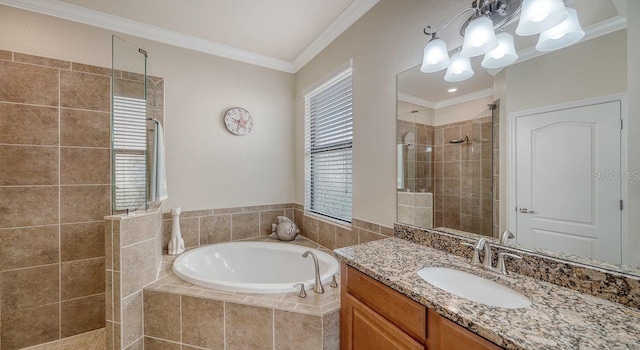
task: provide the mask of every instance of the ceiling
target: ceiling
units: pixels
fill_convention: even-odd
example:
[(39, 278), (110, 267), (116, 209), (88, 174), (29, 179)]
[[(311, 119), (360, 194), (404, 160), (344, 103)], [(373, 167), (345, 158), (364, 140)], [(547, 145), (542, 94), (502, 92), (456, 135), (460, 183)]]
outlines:
[[(471, 59), (472, 68), (475, 73), (473, 77), (468, 80), (458, 83), (451, 83), (444, 81), (445, 70), (436, 73), (426, 74), (421, 72), (418, 66), (398, 75), (398, 85), (399, 99), (416, 104), (432, 108), (447, 105), (456, 101), (461, 102), (468, 96), (468, 100), (493, 95), (489, 90), (493, 88), (493, 77), (490, 73), (498, 73), (494, 71), (490, 72), (480, 66), (483, 56), (479, 56)], [(572, 0), (570, 5), (577, 10), (580, 23), (585, 31), (589, 33), (589, 27), (616, 18), (619, 14), (614, 0)], [(521, 37), (514, 33), (518, 22), (514, 22), (505, 27), (504, 31), (508, 32), (513, 35), (516, 48), (522, 60), (534, 57), (539, 54), (534, 48), (537, 42), (538, 36)], [(451, 24), (445, 31), (458, 31), (467, 16), (462, 16), (460, 20)], [(456, 48), (449, 47), (451, 55), (456, 52)], [(451, 93), (446, 90), (452, 88), (457, 88), (456, 92)], [(588, 39), (588, 35), (583, 40)], [(483, 95), (482, 91), (487, 91)]]
[(0, 4), (24, 9), (168, 44), (292, 73), (297, 71), (376, 4), (378, 0), (159, 0), (0, 0)]

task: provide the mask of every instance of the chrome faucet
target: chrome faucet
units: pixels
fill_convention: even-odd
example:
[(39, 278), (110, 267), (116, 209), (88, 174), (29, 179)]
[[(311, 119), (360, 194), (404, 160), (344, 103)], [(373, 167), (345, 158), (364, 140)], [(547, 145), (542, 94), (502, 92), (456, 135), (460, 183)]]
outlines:
[[(468, 246), (474, 248), (471, 264), (475, 266), (481, 266), (485, 269), (492, 271), (497, 271), (492, 265), (492, 255), (491, 244), (484, 238), (480, 238), (475, 245), (468, 243), (463, 242), (462, 245)], [(483, 262), (481, 264), (479, 255), (481, 250), (484, 250)]]
[(321, 294), (324, 293), (324, 289), (321, 282), (318, 262), (317, 257), (314, 253), (309, 250), (305, 251), (302, 255), (303, 258), (307, 258), (310, 254), (313, 259), (313, 260), (315, 267), (315, 282), (314, 289), (313, 287), (314, 292)]
[(500, 245), (504, 245), (503, 246), (507, 245), (507, 240), (515, 238), (515, 236), (511, 231), (507, 230), (506, 230), (501, 234), (500, 241)]

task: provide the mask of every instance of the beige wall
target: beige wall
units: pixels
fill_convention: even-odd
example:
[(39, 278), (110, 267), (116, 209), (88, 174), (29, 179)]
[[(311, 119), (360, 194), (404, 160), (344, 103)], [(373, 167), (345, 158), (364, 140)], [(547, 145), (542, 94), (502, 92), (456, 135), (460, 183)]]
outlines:
[(434, 126), (449, 124), (460, 122), (481, 117), (485, 117), (491, 115), (487, 105), (492, 104), (494, 100), (493, 96), (492, 96), (482, 98), (464, 102), (450, 106), (439, 108), (435, 110)]
[[(170, 206), (181, 206), (186, 210), (255, 205), (266, 203), (285, 203), (293, 201), (294, 166), (292, 161), (294, 152), (292, 92), (294, 81), (293, 75), (140, 39), (122, 36), (126, 39), (149, 52), (151, 74), (165, 78), (165, 97), (167, 170), (169, 197), (165, 210)], [(107, 67), (111, 66), (111, 32), (96, 28), (8, 7), (0, 6), (0, 49), (20, 52)], [(245, 107), (254, 116), (254, 129), (248, 136), (236, 137), (227, 132), (222, 121), (225, 110), (235, 106)]]
[(304, 203), (304, 105), (303, 90), (351, 58), (353, 59), (354, 141), (353, 194), (353, 217), (389, 226), (396, 221), (396, 170), (394, 165), (396, 156), (396, 75), (420, 63), (422, 51), (428, 39), (422, 32), (422, 28), (426, 23), (443, 24), (444, 19), (449, 18), (468, 5), (465, 1), (457, 3), (413, 0), (382, 0), (296, 74), (295, 97), (296, 203)]

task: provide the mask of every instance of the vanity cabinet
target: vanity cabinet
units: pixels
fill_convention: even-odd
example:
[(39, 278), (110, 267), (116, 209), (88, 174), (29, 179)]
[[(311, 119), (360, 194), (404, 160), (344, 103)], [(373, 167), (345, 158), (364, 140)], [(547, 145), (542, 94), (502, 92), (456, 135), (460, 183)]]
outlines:
[(341, 316), (341, 350), (387, 350), (396, 349), (417, 350), (421, 349), (436, 350), (462, 349), (467, 350), (492, 350), (500, 348), (494, 344), (441, 316), (436, 312), (418, 303), (347, 265), (342, 262)]

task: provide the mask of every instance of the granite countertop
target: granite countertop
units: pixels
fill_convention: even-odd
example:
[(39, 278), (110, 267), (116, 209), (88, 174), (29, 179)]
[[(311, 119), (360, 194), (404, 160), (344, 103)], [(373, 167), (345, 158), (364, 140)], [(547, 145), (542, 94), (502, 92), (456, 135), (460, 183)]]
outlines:
[[(474, 267), (466, 259), (398, 238), (390, 238), (338, 249), (334, 251), (340, 260), (427, 307), (432, 308), (445, 317), (507, 349), (640, 349), (640, 310), (615, 303), (555, 285), (512, 273), (506, 276)], [(510, 309), (487, 306), (462, 298), (433, 286), (420, 278), (415, 272), (426, 266), (454, 268), (481, 276), (512, 288), (529, 297), (533, 303), (529, 308)]]

